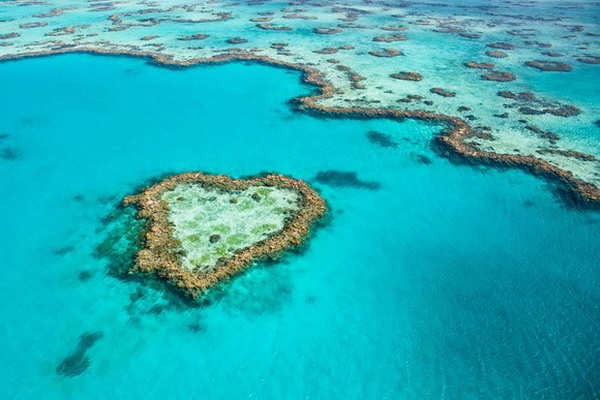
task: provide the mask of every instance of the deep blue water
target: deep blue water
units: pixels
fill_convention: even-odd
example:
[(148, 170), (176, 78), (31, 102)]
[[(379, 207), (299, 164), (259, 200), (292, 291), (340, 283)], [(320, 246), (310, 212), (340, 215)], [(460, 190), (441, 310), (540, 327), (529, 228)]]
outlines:
[[(431, 152), (430, 139), (440, 127), (412, 121), (318, 119), (292, 110), (286, 101), (311, 89), (299, 83), (299, 74), (264, 66), (236, 64), (173, 70), (146, 65), (141, 59), (69, 55), (0, 63), (0, 134), (10, 135), (0, 140), (0, 265), (2, 276), (0, 283), (0, 397), (27, 399), (85, 398), (320, 399), (474, 399), (489, 398), (588, 399), (600, 396), (600, 262), (600, 213), (570, 209), (554, 197), (549, 184), (521, 172), (457, 166)], [(380, 183), (378, 191), (357, 187), (335, 187), (312, 181), (331, 205), (331, 221), (316, 233), (305, 252), (288, 256), (281, 264), (255, 267), (233, 281), (211, 305), (195, 308), (178, 305), (163, 291), (108, 275), (107, 260), (92, 255), (106, 233), (106, 218), (120, 200), (149, 178), (194, 170), (244, 176), (270, 170), (311, 181), (321, 171), (355, 172), (360, 180)], [(69, 356), (82, 358), (80, 375), (63, 377), (56, 369)], [(367, 140), (368, 130), (389, 134), (399, 146), (384, 148)], [(80, 335), (93, 332), (97, 340), (77, 352)]]

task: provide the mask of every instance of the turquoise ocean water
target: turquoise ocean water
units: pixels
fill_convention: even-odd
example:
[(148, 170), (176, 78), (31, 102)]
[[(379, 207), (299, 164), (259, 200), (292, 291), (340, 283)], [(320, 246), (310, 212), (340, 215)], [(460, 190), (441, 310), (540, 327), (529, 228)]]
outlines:
[[(0, 397), (26, 399), (110, 399), (168, 398), (183, 399), (474, 399), (493, 398), (588, 399), (600, 397), (600, 324), (599, 295), (600, 213), (568, 208), (553, 195), (551, 185), (521, 172), (453, 165), (430, 150), (430, 139), (441, 127), (413, 121), (319, 119), (293, 110), (286, 101), (313, 89), (300, 83), (299, 73), (243, 63), (173, 70), (151, 66), (136, 58), (67, 55), (0, 63), (0, 136), (0, 235), (0, 319)], [(280, 263), (254, 267), (228, 285), (218, 299), (203, 307), (185, 307), (160, 290), (108, 275), (107, 259), (93, 256), (106, 231), (106, 221), (120, 200), (150, 178), (193, 170), (244, 176), (270, 170), (310, 181), (331, 204), (331, 218), (301, 254), (291, 254)], [(380, 184), (335, 186), (312, 180), (319, 171), (355, 172), (358, 180)], [(71, 377), (56, 372), (68, 358), (81, 360), (82, 373)], [(389, 134), (397, 147), (382, 147), (368, 140), (369, 130)]]

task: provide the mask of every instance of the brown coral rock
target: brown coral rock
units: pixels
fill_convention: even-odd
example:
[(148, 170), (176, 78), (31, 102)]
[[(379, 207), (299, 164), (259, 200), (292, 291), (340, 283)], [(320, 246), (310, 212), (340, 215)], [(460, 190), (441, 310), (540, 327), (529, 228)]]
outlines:
[(399, 56), (404, 54), (400, 51), (396, 49), (384, 49), (379, 51), (375, 50), (369, 51), (369, 54), (378, 57), (394, 57)]
[(390, 77), (394, 79), (403, 80), (416, 81), (420, 81), (422, 80), (422, 76), (420, 73), (416, 72), (399, 72), (401, 73), (396, 73), (390, 74)]
[(555, 71), (568, 72), (572, 70), (572, 67), (568, 64), (563, 62), (544, 60), (535, 60), (533, 61), (528, 61), (524, 63), (524, 65), (538, 69), (542, 71)]
[(393, 34), (395, 35), (385, 36), (381, 36), (375, 37), (374, 36), (373, 41), (378, 42), (394, 42), (398, 41), (407, 40), (407, 36), (400, 34)]

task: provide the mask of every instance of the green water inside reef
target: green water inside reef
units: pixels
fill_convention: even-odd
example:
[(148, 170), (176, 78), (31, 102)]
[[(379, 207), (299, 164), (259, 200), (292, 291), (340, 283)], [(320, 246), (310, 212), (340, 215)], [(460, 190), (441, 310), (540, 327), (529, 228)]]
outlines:
[[(68, 55), (0, 63), (1, 99), (0, 138), (0, 251), (2, 274), (0, 285), (1, 398), (69, 399), (96, 398), (316, 399), (531, 398), (543, 399), (596, 398), (600, 392), (600, 331), (599, 288), (600, 214), (568, 208), (553, 196), (551, 185), (521, 172), (457, 166), (431, 152), (430, 140), (440, 127), (413, 121), (319, 119), (293, 110), (286, 101), (311, 89), (299, 83), (299, 73), (243, 63), (173, 70), (151, 66), (136, 58)], [(329, 224), (318, 231), (303, 252), (286, 257), (281, 263), (254, 267), (222, 289), (209, 306), (191, 308), (153, 285), (112, 277), (108, 258), (96, 256), (116, 249), (104, 240), (119, 229), (119, 220), (111, 217), (120, 199), (153, 178), (193, 170), (243, 176), (271, 170), (308, 181), (319, 190), (332, 209)], [(387, 134), (398, 146), (382, 147), (368, 140), (369, 130)]]
[(168, 203), (169, 208), (168, 219), (173, 225), (173, 237), (179, 241), (183, 255), (181, 259), (183, 268), (200, 272), (213, 271), (221, 258), (230, 258), (238, 252), (281, 232), (286, 222), (296, 214), (301, 207), (301, 199), (297, 191), (287, 189), (264, 186), (257, 186), (235, 191), (224, 191), (199, 184), (179, 184), (174, 189), (163, 192), (160, 198)]

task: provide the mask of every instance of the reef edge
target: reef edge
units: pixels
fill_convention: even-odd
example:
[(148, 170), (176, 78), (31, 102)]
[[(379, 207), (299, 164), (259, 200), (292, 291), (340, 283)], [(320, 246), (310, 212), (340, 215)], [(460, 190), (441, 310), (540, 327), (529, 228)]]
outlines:
[(297, 70), (303, 73), (303, 82), (318, 87), (319, 93), (294, 98), (293, 100), (300, 109), (325, 115), (349, 118), (383, 118), (401, 120), (407, 118), (434, 121), (446, 124), (447, 128), (433, 138), (433, 145), (439, 149), (441, 154), (447, 154), (449, 157), (470, 163), (476, 163), (521, 169), (534, 175), (560, 183), (571, 198), (571, 203), (586, 208), (600, 208), (600, 188), (593, 184), (577, 178), (571, 173), (532, 155), (518, 155), (502, 154), (480, 150), (463, 140), (471, 135), (471, 128), (468, 123), (459, 118), (425, 111), (412, 111), (387, 108), (331, 107), (318, 104), (319, 100), (332, 97), (336, 91), (333, 85), (325, 79), (319, 71), (307, 65), (283, 61), (245, 51), (237, 51), (224, 55), (208, 58), (195, 58), (183, 61), (179, 61), (170, 56), (153, 52), (107, 49), (88, 47), (69, 47), (43, 51), (0, 56), (0, 62), (25, 58), (77, 53), (83, 53), (105, 55), (142, 57), (157, 65), (175, 67), (187, 67), (202, 64), (218, 64), (235, 61), (251, 61), (277, 67)]
[[(169, 177), (144, 189), (138, 194), (123, 198), (123, 206), (134, 205), (138, 210), (138, 218), (147, 220), (147, 225), (142, 237), (143, 245), (136, 255), (133, 265), (126, 273), (131, 274), (148, 274), (166, 283), (187, 297), (193, 299), (201, 297), (211, 287), (238, 274), (250, 266), (253, 262), (268, 258), (277, 257), (287, 250), (300, 245), (308, 238), (312, 224), (326, 214), (327, 208), (325, 200), (305, 182), (276, 174), (272, 174), (240, 180), (224, 175), (209, 175), (198, 172), (190, 172)], [(200, 273), (183, 268), (179, 241), (173, 236), (173, 226), (168, 217), (169, 210), (168, 201), (159, 199), (162, 193), (173, 188), (178, 184), (195, 183), (225, 190), (241, 190), (254, 186), (269, 186), (294, 190), (300, 194), (300, 206), (297, 212), (287, 219), (282, 230), (263, 240), (240, 250), (231, 257), (220, 259), (213, 270)]]

